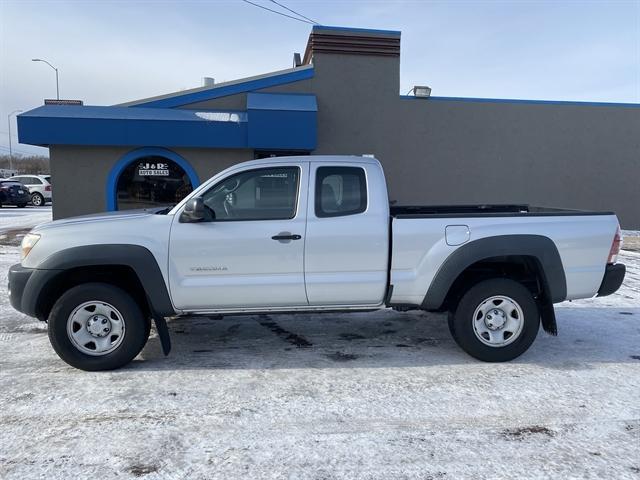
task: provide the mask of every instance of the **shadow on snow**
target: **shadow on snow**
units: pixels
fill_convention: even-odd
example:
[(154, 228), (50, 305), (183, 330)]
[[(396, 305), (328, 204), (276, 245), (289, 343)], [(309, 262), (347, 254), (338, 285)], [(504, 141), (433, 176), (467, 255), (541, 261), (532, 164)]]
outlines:
[[(146, 370), (346, 368), (377, 368), (452, 365), (487, 365), (470, 357), (457, 346), (449, 334), (445, 315), (422, 312), (399, 313), (388, 310), (368, 313), (229, 316), (222, 319), (203, 317), (183, 317), (169, 322), (173, 350), (167, 359), (162, 354), (157, 336), (152, 336), (140, 356), (127, 369)], [(540, 330), (537, 339), (527, 352), (510, 364), (534, 364), (556, 369), (573, 370), (591, 369), (590, 363), (640, 362), (640, 308), (557, 308), (559, 334), (556, 338)]]

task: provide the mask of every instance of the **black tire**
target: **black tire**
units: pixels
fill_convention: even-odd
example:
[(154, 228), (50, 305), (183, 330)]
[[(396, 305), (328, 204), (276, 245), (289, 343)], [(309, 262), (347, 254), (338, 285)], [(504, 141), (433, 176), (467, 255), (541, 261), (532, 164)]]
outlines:
[[(60, 358), (70, 365), (81, 370), (92, 371), (113, 370), (126, 365), (138, 355), (146, 343), (150, 333), (150, 319), (145, 317), (141, 309), (131, 296), (121, 289), (108, 284), (98, 283), (88, 283), (71, 288), (60, 297), (53, 307), (48, 320), (48, 333), (51, 344)], [(115, 350), (100, 356), (91, 355), (84, 353), (76, 347), (67, 334), (67, 322), (74, 309), (83, 303), (97, 300), (110, 304), (120, 312), (125, 322), (125, 330), (121, 342)]]
[[(454, 313), (449, 314), (448, 322), (450, 331), (457, 344), (468, 354), (480, 360), (488, 362), (505, 362), (516, 358), (522, 354), (531, 346), (537, 335), (540, 323), (540, 316), (535, 299), (530, 291), (520, 283), (510, 279), (496, 278), (480, 282), (471, 287), (462, 297)], [(521, 329), (515, 338), (505, 346), (490, 346), (480, 340), (474, 330), (474, 313), (487, 299), (498, 295), (508, 297), (514, 301), (522, 310)]]
[(45, 205), (45, 200), (42, 194), (38, 193), (39, 192), (34, 192), (31, 196), (31, 204), (34, 206), (41, 206)]

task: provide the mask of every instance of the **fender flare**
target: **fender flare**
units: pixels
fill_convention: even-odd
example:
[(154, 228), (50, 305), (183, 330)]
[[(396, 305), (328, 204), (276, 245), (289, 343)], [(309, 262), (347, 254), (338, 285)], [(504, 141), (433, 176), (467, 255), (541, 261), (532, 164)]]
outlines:
[(541, 280), (545, 299), (552, 304), (560, 302), (566, 299), (567, 290), (564, 269), (558, 250), (554, 242), (550, 238), (540, 235), (517, 234), (513, 235), (503, 235), (483, 238), (469, 242), (456, 250), (450, 255), (441, 266), (428, 289), (421, 307), (426, 310), (437, 310), (441, 308), (452, 285), (462, 272), (475, 263), (492, 257), (509, 256), (526, 256), (535, 258), (539, 264), (541, 272)]
[(60, 274), (65, 271), (73, 268), (110, 265), (123, 265), (132, 268), (137, 276), (145, 292), (152, 316), (156, 325), (164, 353), (168, 354), (171, 347), (168, 329), (166, 324), (165, 317), (174, 316), (176, 312), (172, 304), (162, 273), (154, 256), (147, 248), (138, 245), (128, 244), (96, 244), (91, 245), (72, 247), (58, 251), (47, 258), (34, 269), (25, 286), (22, 301), (22, 311), (28, 315), (37, 316), (39, 298), (44, 288)]

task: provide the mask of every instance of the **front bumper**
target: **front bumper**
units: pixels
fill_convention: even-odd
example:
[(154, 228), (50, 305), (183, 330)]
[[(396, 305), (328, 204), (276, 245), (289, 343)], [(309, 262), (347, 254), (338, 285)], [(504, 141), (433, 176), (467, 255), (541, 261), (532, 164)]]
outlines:
[(26, 285), (30, 277), (32, 276), (34, 269), (25, 268), (20, 264), (16, 264), (10, 267), (8, 277), (8, 286), (10, 303), (14, 309), (24, 313), (22, 306), (22, 301)]
[(617, 264), (607, 264), (602, 282), (597, 294), (598, 297), (609, 295), (617, 291), (622, 284), (626, 273), (626, 268), (624, 264), (615, 263)]

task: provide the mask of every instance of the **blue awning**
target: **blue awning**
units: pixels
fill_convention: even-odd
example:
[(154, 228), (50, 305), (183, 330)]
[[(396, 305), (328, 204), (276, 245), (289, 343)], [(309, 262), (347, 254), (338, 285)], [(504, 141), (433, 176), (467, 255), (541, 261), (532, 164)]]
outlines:
[(315, 149), (316, 143), (317, 119), (317, 103), (315, 95), (305, 94), (283, 94), (249, 93), (247, 97), (247, 110), (250, 121), (248, 125), (248, 142), (253, 148), (268, 149), (279, 149), (283, 148), (302, 149), (294, 146), (281, 147), (286, 144), (313, 145), (309, 150)]
[(150, 108), (138, 107), (46, 105), (24, 113), (18, 116), (18, 135), (20, 143), (42, 146), (58, 145), (133, 146), (237, 148), (269, 148), (303, 150), (312, 150), (316, 147), (317, 111), (315, 95), (302, 94), (260, 94), (248, 93), (248, 111), (193, 110), (174, 108)]

